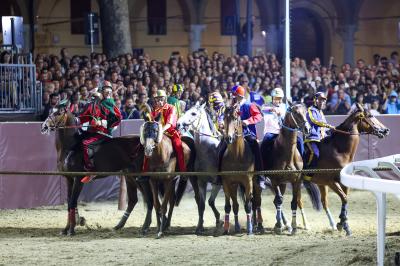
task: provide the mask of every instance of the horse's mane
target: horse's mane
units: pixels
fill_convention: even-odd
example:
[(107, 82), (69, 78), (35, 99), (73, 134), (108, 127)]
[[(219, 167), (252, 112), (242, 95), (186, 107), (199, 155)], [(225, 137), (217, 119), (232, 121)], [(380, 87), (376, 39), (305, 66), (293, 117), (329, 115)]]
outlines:
[(211, 116), (210, 111), (208, 108), (204, 108), (204, 110), (206, 115), (207, 121), (211, 130), (213, 134), (214, 134), (218, 133), (216, 131), (215, 124), (214, 124)]

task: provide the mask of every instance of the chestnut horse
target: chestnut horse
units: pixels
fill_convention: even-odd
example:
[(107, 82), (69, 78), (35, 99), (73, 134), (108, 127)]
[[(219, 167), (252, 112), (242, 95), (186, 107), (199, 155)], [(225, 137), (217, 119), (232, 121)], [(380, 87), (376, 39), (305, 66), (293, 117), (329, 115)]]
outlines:
[[(175, 193), (176, 176), (174, 173), (177, 166), (177, 161), (171, 140), (169, 137), (162, 133), (162, 126), (158, 121), (160, 118), (160, 114), (156, 119), (156, 121), (149, 121), (145, 115), (146, 121), (142, 126), (140, 132), (141, 143), (144, 147), (144, 156), (147, 156), (148, 171), (153, 172), (165, 172), (170, 173), (170, 175), (158, 176), (150, 176), (150, 182), (157, 219), (157, 227), (158, 231), (157, 238), (163, 237), (163, 232), (169, 227), (173, 211), (174, 205), (178, 205), (184, 193), (187, 182), (187, 177), (181, 176), (179, 179), (178, 187)], [(195, 152), (192, 144), (188, 145), (187, 142), (182, 141), (182, 143), (184, 154), (184, 158), (188, 171), (193, 171)], [(159, 200), (160, 185), (162, 185), (164, 192), (164, 196), (161, 204)], [(168, 202), (169, 204), (168, 216), (166, 215)], [(189, 142), (191, 140), (187, 139), (185, 140)]]
[[(224, 138), (227, 143), (227, 147), (221, 160), (221, 171), (254, 171), (255, 165), (255, 159), (252, 151), (249, 145), (245, 140), (243, 133), (243, 127), (239, 112), (239, 105), (235, 105), (226, 107), (224, 114), (224, 123), (225, 127), (224, 132)], [(240, 191), (243, 198), (247, 221), (247, 234), (253, 234), (252, 211), (253, 191), (259, 199), (261, 206), (261, 188), (257, 192), (253, 187), (254, 179), (253, 175), (233, 175), (231, 176), (222, 176), (222, 182), (225, 195), (225, 209), (224, 230), (224, 234), (229, 234), (229, 217), (231, 209), (231, 205), (230, 200), (232, 199), (235, 222), (235, 233), (239, 233), (241, 229), (238, 218), (238, 211), (239, 206), (237, 198), (237, 190), (240, 186)], [(261, 209), (259, 213), (261, 214)]]
[[(77, 120), (67, 107), (58, 107), (58, 109), (54, 110), (42, 124), (41, 129), (44, 134), (54, 130), (56, 133), (57, 167), (59, 171), (75, 171), (80, 172), (84, 171), (83, 160), (83, 150), (81, 144), (81, 138), (78, 132), (79, 127)], [(93, 155), (95, 168), (96, 171), (114, 171), (137, 172), (141, 171), (144, 151), (138, 136), (131, 136), (127, 137), (123, 137), (108, 139), (97, 146)], [(137, 188), (141, 191), (147, 204), (147, 214), (142, 229), (143, 234), (147, 232), (151, 223), (151, 214), (153, 206), (150, 187), (148, 181), (137, 182), (134, 177), (126, 177), (128, 200), (128, 205), (124, 215), (118, 224), (114, 229), (119, 229), (123, 227), (130, 214), (138, 200), (137, 193)], [(67, 181), (68, 193), (67, 201), (68, 203), (68, 214), (67, 225), (60, 233), (64, 235), (74, 235), (77, 221), (83, 226), (84, 220), (83, 216), (79, 218), (77, 206), (77, 201), (83, 187), (81, 180), (84, 176), (65, 176)]]
[[(353, 161), (360, 139), (360, 134), (371, 134), (376, 136), (382, 138), (388, 135), (390, 130), (386, 127), (359, 104), (356, 104), (356, 109), (334, 130), (332, 135), (327, 137), (320, 142), (320, 156), (316, 168), (321, 169), (338, 168), (342, 168)], [(323, 207), (328, 217), (332, 230), (336, 229), (335, 223), (329, 210), (327, 197), (328, 187), (332, 189), (341, 199), (342, 205), (339, 217), (340, 221), (337, 225), (338, 230), (344, 229), (347, 235), (351, 235), (351, 231), (347, 221), (347, 214), (348, 204), (347, 200), (349, 189), (340, 183), (340, 173), (332, 175), (324, 174), (314, 174), (310, 181), (318, 185), (321, 193), (321, 198)]]
[[(281, 128), (279, 134), (272, 145), (268, 147), (267, 142), (263, 140), (261, 147), (261, 151), (263, 162), (264, 170), (299, 170), (303, 169), (303, 160), (297, 148), (297, 133), (302, 130), (305, 134), (309, 133), (310, 127), (306, 118), (306, 108), (301, 104), (297, 104), (293, 105), (289, 102), (289, 107), (283, 119)], [(270, 179), (272, 184), (272, 188), (275, 194), (274, 203), (277, 211), (276, 216), (276, 223), (273, 231), (279, 234), (282, 232), (282, 221), (290, 233), (295, 234), (297, 231), (297, 225), (296, 216), (297, 206), (300, 208), (303, 219), (304, 228), (308, 230), (307, 220), (305, 215), (301, 198), (301, 174), (293, 174), (280, 176), (271, 174)], [(292, 187), (292, 199), (291, 203), (292, 217), (292, 222), (290, 227), (282, 211), (283, 195), (286, 189), (286, 183), (291, 183)], [(319, 198), (313, 200), (313, 195), (319, 195), (318, 191), (318, 187), (315, 185), (310, 188), (316, 192), (310, 194), (313, 203), (319, 202)]]

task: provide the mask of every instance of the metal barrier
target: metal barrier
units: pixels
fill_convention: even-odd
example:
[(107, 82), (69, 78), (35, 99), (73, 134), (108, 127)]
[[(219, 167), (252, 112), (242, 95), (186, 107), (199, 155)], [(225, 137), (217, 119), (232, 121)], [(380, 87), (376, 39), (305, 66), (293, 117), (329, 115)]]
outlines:
[(40, 82), (36, 82), (36, 66), (33, 64), (0, 64), (0, 113), (38, 113), (41, 111), (42, 93), (42, 86)]
[[(348, 187), (365, 190), (368, 190), (374, 193), (376, 197), (377, 207), (377, 263), (379, 266), (384, 265), (385, 243), (386, 209), (386, 193), (391, 193), (400, 195), (400, 171), (398, 167), (400, 163), (400, 154), (380, 158), (350, 163), (341, 171), (341, 182)], [(390, 169), (394, 175), (394, 180), (381, 179), (381, 177), (377, 174), (375, 168), (378, 167), (384, 167)]]

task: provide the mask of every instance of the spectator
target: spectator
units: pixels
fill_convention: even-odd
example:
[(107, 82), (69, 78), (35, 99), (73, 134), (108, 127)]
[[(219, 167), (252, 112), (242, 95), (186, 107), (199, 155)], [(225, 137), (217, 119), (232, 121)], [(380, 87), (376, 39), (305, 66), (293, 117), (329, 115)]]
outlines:
[(400, 104), (398, 100), (398, 94), (394, 91), (392, 91), (389, 96), (384, 103), (382, 108), (385, 114), (399, 114), (400, 112)]
[(370, 112), (373, 116), (380, 115), (380, 113), (378, 109), (379, 109), (379, 102), (378, 100), (374, 100), (371, 105)]
[(357, 109), (356, 105), (357, 103), (361, 105), (364, 109), (368, 110), (369, 108), (368, 103), (367, 105), (364, 101), (364, 97), (363, 93), (358, 93), (356, 97), (356, 100), (355, 101), (351, 106), (349, 113), (350, 113)]
[(60, 100), (60, 98), (59, 94), (55, 93), (54, 93), (50, 95), (50, 99), (48, 103), (44, 106), (44, 110), (42, 114), (41, 119), (42, 121), (46, 120), (50, 113), (57, 105)]
[(332, 109), (331, 110), (333, 113), (338, 114), (344, 115), (348, 113), (349, 112), (351, 107), (351, 103), (350, 96), (347, 94), (345, 92), (343, 88), (340, 88), (337, 93), (337, 97), (333, 100), (332, 98), (330, 105)]
[(124, 105), (123, 109), (121, 113), (122, 115), (122, 119), (140, 119), (140, 113), (137, 109), (134, 102), (133, 98), (127, 98)]

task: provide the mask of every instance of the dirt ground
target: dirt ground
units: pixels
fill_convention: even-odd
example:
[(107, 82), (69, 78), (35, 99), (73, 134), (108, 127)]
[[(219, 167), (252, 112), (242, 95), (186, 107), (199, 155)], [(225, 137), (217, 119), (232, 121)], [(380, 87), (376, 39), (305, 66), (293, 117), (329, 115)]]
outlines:
[[(222, 231), (215, 232), (213, 215), (210, 208), (206, 208), (205, 218), (206, 236), (195, 236), (194, 232), (197, 221), (197, 209), (193, 198), (190, 193), (185, 196), (180, 206), (176, 208), (172, 220), (172, 227), (167, 236), (161, 239), (155, 239), (155, 218), (153, 222), (151, 231), (147, 237), (139, 236), (139, 230), (144, 218), (145, 209), (143, 204), (139, 202), (127, 223), (126, 228), (114, 232), (112, 228), (124, 213), (117, 210), (117, 202), (79, 204), (80, 214), (87, 219), (87, 226), (77, 228), (77, 235), (73, 237), (60, 236), (59, 231), (65, 224), (67, 215), (66, 206), (46, 207), (32, 209), (0, 210), (0, 265), (166, 265), (176, 264), (185, 265), (342, 265), (376, 265), (376, 210), (374, 195), (368, 192), (351, 191), (349, 203), (349, 222), (354, 236), (346, 237), (343, 232), (328, 230), (328, 220), (324, 212), (317, 212), (311, 208), (310, 200), (305, 196), (306, 211), (311, 228), (310, 232), (300, 229), (296, 236), (272, 234), (271, 229), (275, 222), (275, 215), (271, 193), (268, 191), (263, 193), (263, 206), (264, 224), (268, 231), (262, 235), (249, 236), (244, 233), (239, 235), (222, 236)], [(396, 198), (388, 195), (386, 253), (386, 265), (394, 265), (394, 253), (400, 250), (400, 228), (398, 207), (400, 203)], [(335, 218), (339, 216), (340, 206), (339, 198), (331, 192), (330, 197), (331, 210)], [(223, 214), (223, 197), (218, 197), (216, 206)], [(290, 215), (290, 198), (286, 196), (284, 210)], [(245, 215), (241, 205), (240, 215), (244, 227)], [(300, 216), (297, 223), (302, 226)]]

